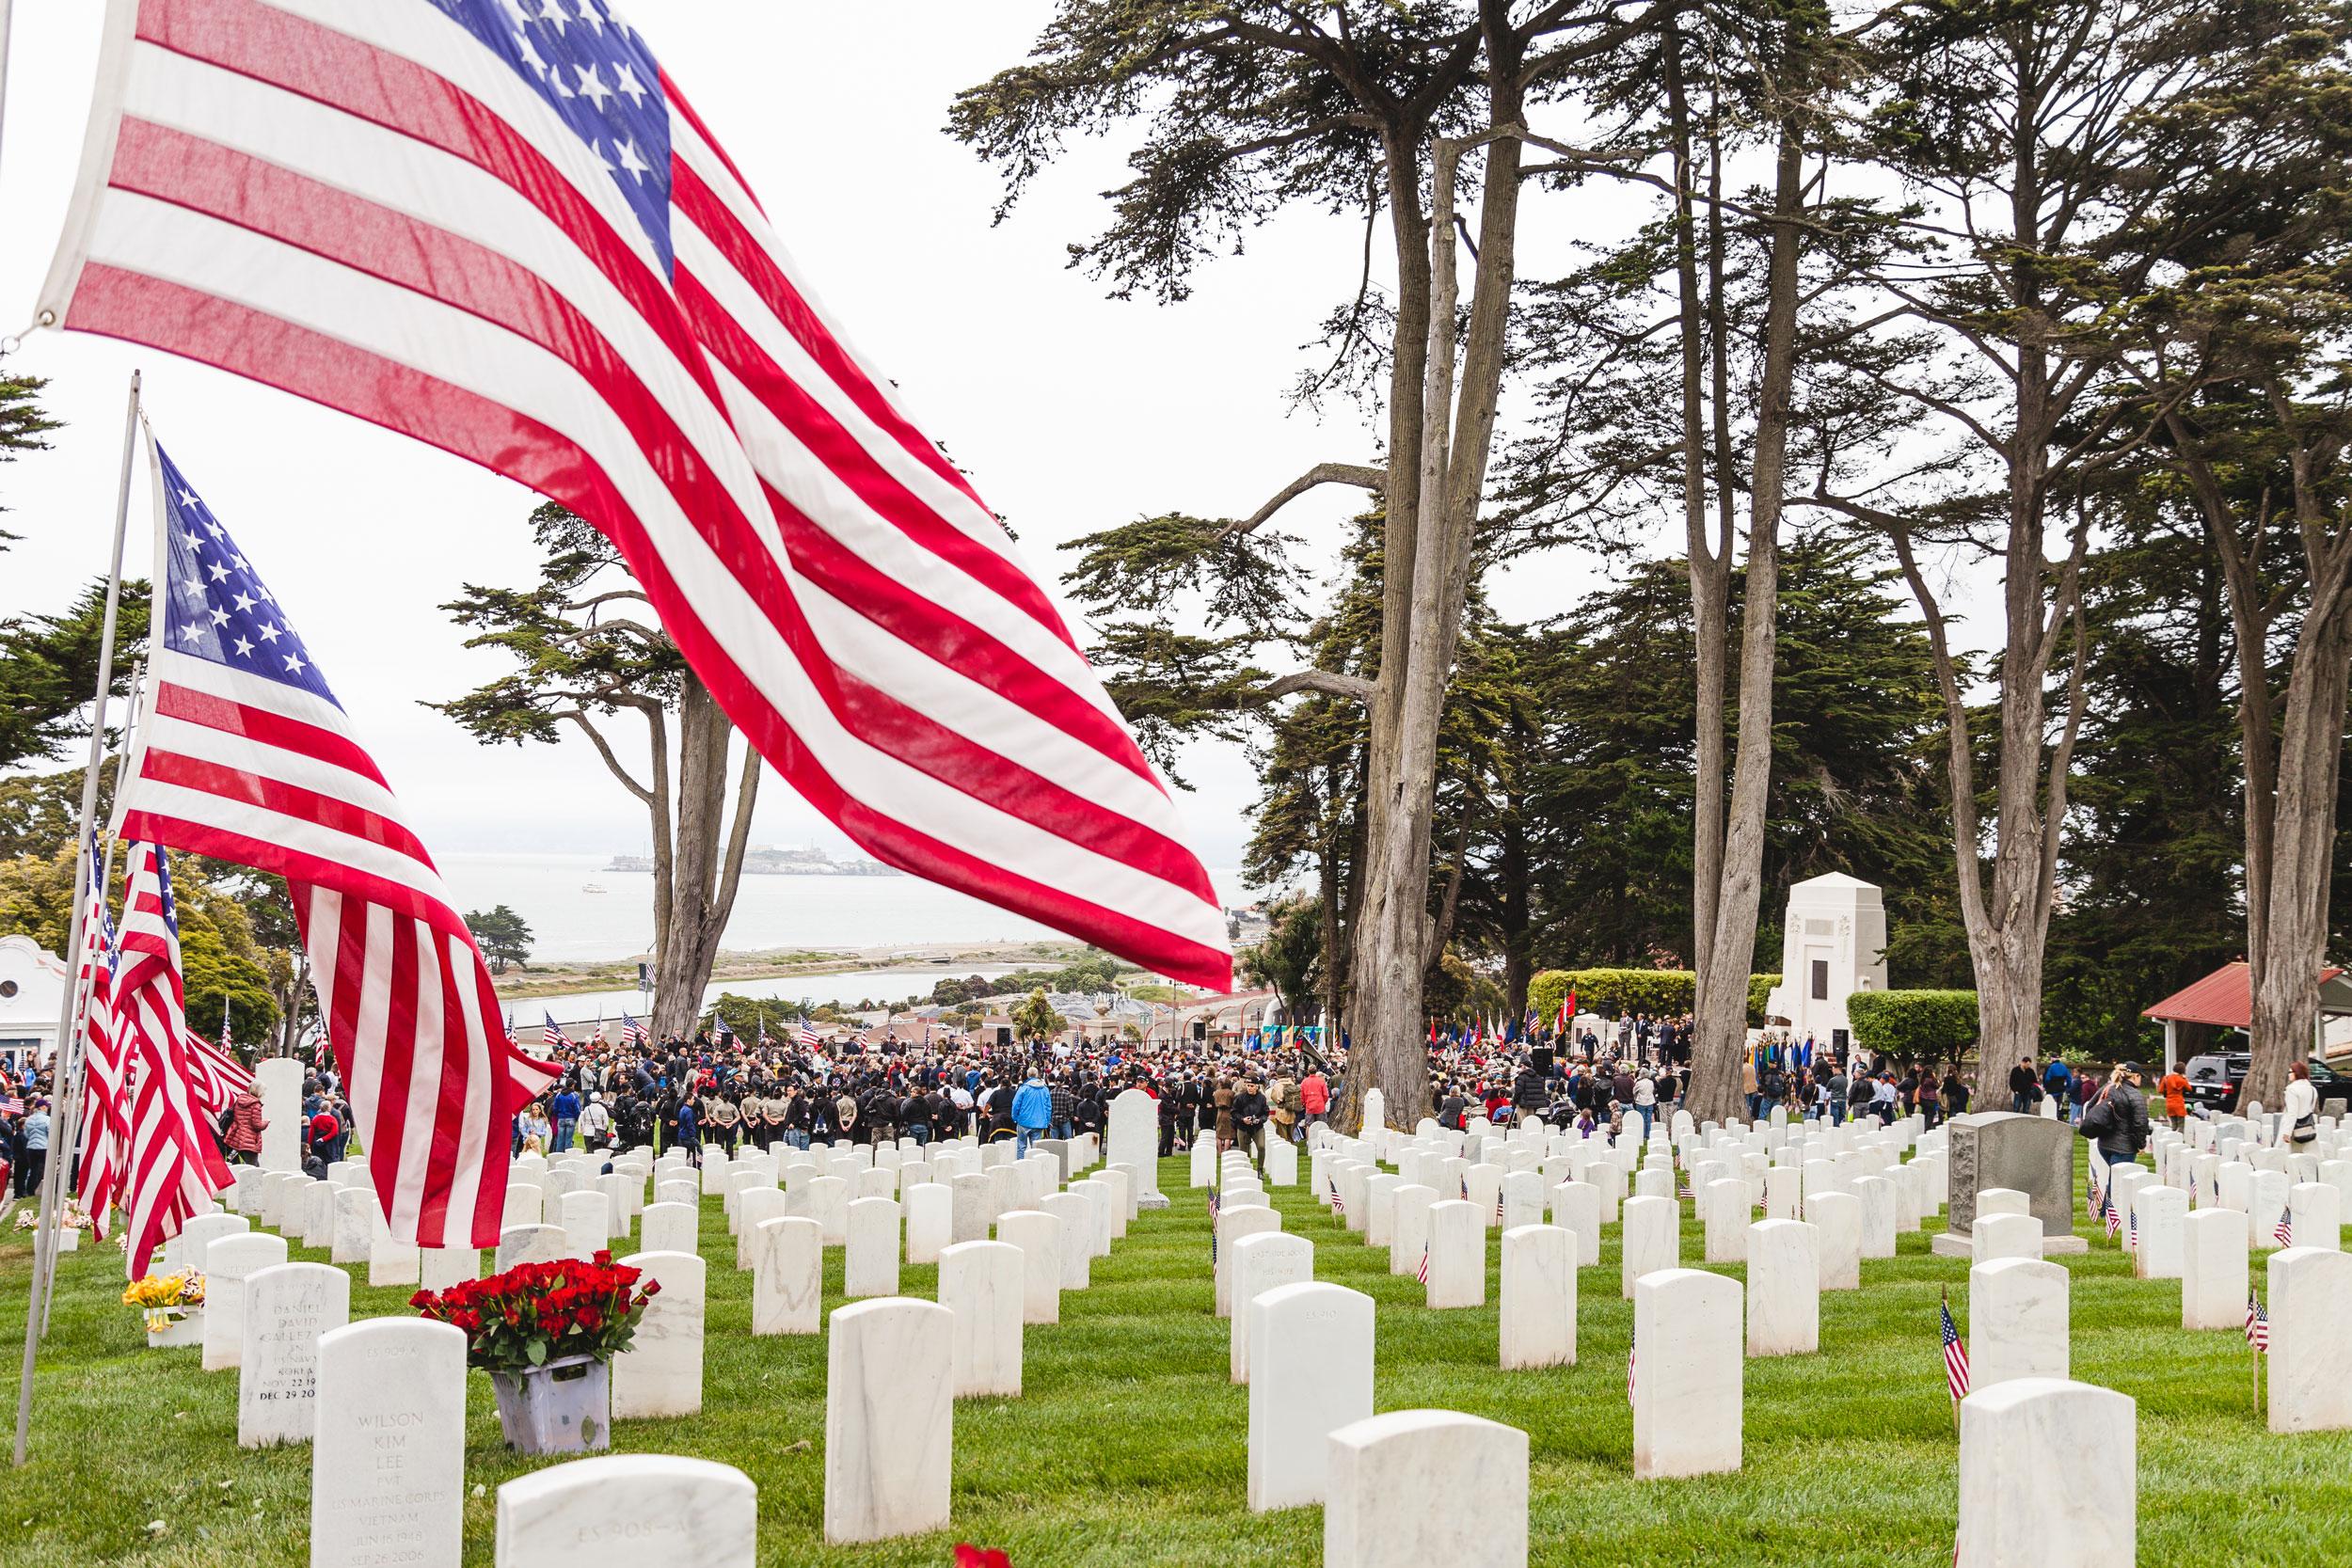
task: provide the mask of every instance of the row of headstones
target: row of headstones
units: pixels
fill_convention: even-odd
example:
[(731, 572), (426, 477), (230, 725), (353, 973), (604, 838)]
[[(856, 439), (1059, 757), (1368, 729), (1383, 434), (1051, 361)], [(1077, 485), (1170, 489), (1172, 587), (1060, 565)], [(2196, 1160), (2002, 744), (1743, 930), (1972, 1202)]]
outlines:
[[(1248, 1342), (1260, 1348), (1249, 1386), (1248, 1503), (1253, 1512), (1324, 1503), (1326, 1568), (1401, 1568), (1432, 1560), (1518, 1566), (1526, 1561), (1527, 1441), (1524, 1434), (1454, 1413), (1414, 1412), (1374, 1418), (1373, 1299), (1333, 1284), (1282, 1284), (1248, 1298)], [(2136, 1539), (2136, 1405), (2126, 1396), (2035, 1371), (1995, 1371), (1963, 1402), (1958, 1561), (1978, 1568), (2028, 1561), (2130, 1561)], [(1738, 1471), (1742, 1460), (1740, 1291), (1735, 1280), (1700, 1270), (1672, 1269), (1644, 1277), (1634, 1291), (1634, 1355), (1629, 1363), (1636, 1479), (1653, 1480)], [(2036, 1259), (1987, 1266), (1985, 1354), (1999, 1366), (1992, 1329), (2005, 1271), (2065, 1273)], [(1259, 1234), (1237, 1243), (1248, 1276), (1258, 1255), (1294, 1238)], [(2106, 1457), (2089, 1480), (2078, 1480), (2084, 1451)], [(1638, 1345), (1673, 1347), (1640, 1365)], [(1366, 1451), (1385, 1438), (1398, 1439), (1387, 1454)]]
[[(403, 1560), (455, 1560), (464, 1443), (464, 1336), (444, 1325), (401, 1318), (349, 1324), (350, 1275), (335, 1265), (287, 1263), (284, 1238), (249, 1232), (245, 1215), (215, 1214), (191, 1223), (179, 1240), (191, 1263), (212, 1278), (205, 1365), (239, 1369), (239, 1444), (251, 1447), (313, 1440), (313, 1561), (376, 1560), (385, 1552), (418, 1553)], [(1089, 1258), (1105, 1255), (1133, 1214), (1130, 1173), (1112, 1169), (1057, 1192), (1062, 1157), (1040, 1151), (1015, 1165), (991, 1159), (987, 1172), (957, 1170), (955, 1187), (920, 1181), (907, 1195), (916, 1209), (938, 1208), (942, 1227), (954, 1225), (953, 1200), (963, 1197), (982, 1239), (940, 1247), (939, 1296), (952, 1332), (942, 1342), (956, 1396), (1019, 1394), (1023, 1322), (1057, 1322), (1060, 1291), (1087, 1288)], [(706, 1266), (695, 1248), (695, 1205), (660, 1202), (646, 1209), (649, 1232), (682, 1244), (623, 1259), (662, 1284), (631, 1346), (612, 1366), (614, 1419), (692, 1415), (701, 1409)], [(761, 1189), (736, 1185), (739, 1267), (755, 1268), (755, 1332), (815, 1332), (825, 1236), (818, 1219), (787, 1214), (760, 1221)], [(899, 1204), (870, 1196), (847, 1204), (847, 1272), (886, 1270), (888, 1292), (896, 1291)], [(1000, 1170), (1040, 1209), (996, 1210)], [(844, 1386), (855, 1390), (868, 1373), (855, 1356)], [(562, 1196), (604, 1202), (605, 1192), (579, 1190)], [(352, 1464), (353, 1445), (367, 1445), (368, 1465)], [(673, 1234), (667, 1208), (684, 1216), (685, 1229)], [(863, 1476), (863, 1484), (887, 1486), (890, 1477)], [(983, 1240), (992, 1222), (1001, 1240)]]
[[(1603, 1226), (1622, 1222), (1621, 1289), (1628, 1297), (1645, 1274), (1679, 1265), (1681, 1212), (1668, 1133), (1644, 1147), (1628, 1138), (1611, 1144), (1522, 1128), (1502, 1138), (1478, 1138), (1475, 1162), (1446, 1151), (1455, 1134), (1419, 1135), (1395, 1148), (1404, 1175), (1388, 1175), (1368, 1158), (1369, 1143), (1322, 1132), (1311, 1152), (1311, 1192), (1371, 1243), (1389, 1247), (1391, 1274), (1419, 1274), (1434, 1308), (1484, 1305), (1486, 1230), (1542, 1227), (1549, 1204), (1551, 1226), (1573, 1237), (1572, 1268), (1597, 1263)], [(1703, 1222), (1707, 1262), (1751, 1260), (1759, 1228), (1749, 1222), (1760, 1205), (1767, 1224), (1809, 1221), (1820, 1289), (1858, 1289), (1861, 1259), (1894, 1257), (1899, 1233), (1916, 1230), (1944, 1204), (1949, 1185), (1939, 1133), (1899, 1125), (1883, 1132), (1809, 1131), (1767, 1150), (1745, 1146), (1775, 1129), (1708, 1128), (1686, 1132), (1691, 1188)], [(1918, 1140), (1919, 1157), (1900, 1162), (1899, 1146), (1907, 1137)], [(1635, 1196), (1623, 1197), (1627, 1170), (1633, 1173)]]

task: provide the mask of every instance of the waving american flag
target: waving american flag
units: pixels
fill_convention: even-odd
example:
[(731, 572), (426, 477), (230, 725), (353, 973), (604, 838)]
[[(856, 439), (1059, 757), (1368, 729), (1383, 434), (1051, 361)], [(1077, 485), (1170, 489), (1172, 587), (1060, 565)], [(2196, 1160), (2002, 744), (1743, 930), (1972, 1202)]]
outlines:
[(128, 845), (120, 951), (115, 977), (116, 1028), (135, 1079), (126, 1193), (128, 1275), (135, 1281), (145, 1274), (155, 1248), (207, 1205), (233, 1179), (191, 1089), (179, 933), (167, 863), (155, 842)]
[[(342, 1069), (386, 1220), (399, 1241), (427, 1246), (493, 1246), (501, 1221), (511, 1117), (553, 1075), (508, 1044), (488, 972), (426, 851), (293, 626), (254, 566), (171, 459), (151, 440), (157, 492), (156, 606), (151, 618), (151, 676), (121, 794), (124, 833), (277, 873), (286, 879), (331, 1047)], [(216, 1077), (234, 1065), (210, 1060), (201, 1070)]]
[(876, 858), (1082, 937), (1169, 977), (1224, 991), (1232, 974), (1223, 914), (1169, 800), (1049, 599), (990, 510), (814, 299), (738, 171), (639, 33), (600, 0), (112, 0), (83, 178), (36, 320), (157, 346), (294, 392), (463, 455), (564, 504), (612, 539), (688, 660), (760, 753), (813, 805)]
[(101, 856), (93, 840), (89, 861), (89, 895), (85, 920), (79, 984), (83, 1008), (84, 1072), (83, 1109), (78, 1187), (96, 1239), (105, 1241), (112, 1230), (111, 1209), (123, 1197), (131, 1146), (130, 1105), (121, 1036), (116, 1024), (113, 980), (117, 960), (116, 941), (104, 896)]

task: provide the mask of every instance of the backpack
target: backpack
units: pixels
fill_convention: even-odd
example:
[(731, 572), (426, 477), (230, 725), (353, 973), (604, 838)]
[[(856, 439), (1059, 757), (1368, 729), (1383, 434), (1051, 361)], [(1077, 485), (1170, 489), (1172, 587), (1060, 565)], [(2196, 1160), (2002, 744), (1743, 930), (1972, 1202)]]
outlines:
[(2085, 1108), (2078, 1129), (2082, 1136), (2095, 1141), (2112, 1130), (2114, 1125), (2114, 1108), (2104, 1092)]

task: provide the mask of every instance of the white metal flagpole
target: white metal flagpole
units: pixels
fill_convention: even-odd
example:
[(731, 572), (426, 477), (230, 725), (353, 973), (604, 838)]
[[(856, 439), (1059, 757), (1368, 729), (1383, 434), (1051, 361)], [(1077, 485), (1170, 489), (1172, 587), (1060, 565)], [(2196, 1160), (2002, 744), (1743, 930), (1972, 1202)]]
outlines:
[[(69, 1172), (60, 1205), (71, 1202), (77, 1165), (81, 1114), (87, 1089), (87, 1048), (89, 1007), (94, 996), (94, 984), (82, 985), (83, 965), (72, 971), (76, 991), (70, 1072), (62, 1068), (53, 1075), (53, 1101), (62, 1105), (63, 1121), (53, 1131), (52, 1159)], [(128, 768), (143, 687), (144, 662), (134, 662), (118, 765), (116, 794), (120, 800), (123, 770)], [(110, 884), (116, 841), (110, 831), (100, 857), (100, 870), (90, 885), (94, 895), (103, 900)], [(53, 1251), (51, 1281), (43, 1290), (40, 1333), (46, 1338), (54, 1307), (56, 1258)], [(59, 1061), (66, 1060), (64, 1047), (60, 1047)]]
[[(67, 1063), (74, 1011), (72, 980), (79, 974), (84, 923), (89, 889), (90, 828), (95, 813), (100, 767), (104, 749), (104, 722), (113, 675), (112, 668), (134, 459), (139, 419), (140, 375), (135, 370), (130, 381), (108, 580), (90, 724), (91, 731), (76, 839), (74, 894), (65, 946), (69, 983), (59, 1022), (56, 1061)], [(13, 1463), (21, 1468), (26, 1462), (37, 1350), (56, 1262), (56, 1227), (60, 1191), (71, 1182), (58, 1162), (46, 1169), (41, 1187), (14, 1433)], [(53, 1094), (58, 1083), (67, 1081), (53, 1075)]]

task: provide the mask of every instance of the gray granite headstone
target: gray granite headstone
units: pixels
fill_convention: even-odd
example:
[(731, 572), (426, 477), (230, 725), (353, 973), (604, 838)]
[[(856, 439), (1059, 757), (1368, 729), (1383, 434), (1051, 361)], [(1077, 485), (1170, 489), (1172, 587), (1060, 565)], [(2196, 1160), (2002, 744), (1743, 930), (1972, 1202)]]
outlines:
[(2015, 1112), (1985, 1112), (1956, 1117), (1948, 1124), (1949, 1233), (1962, 1236), (1971, 1235), (1979, 1191), (2000, 1187), (2026, 1194), (2031, 1213), (2041, 1221), (2045, 1238), (2072, 1235), (2075, 1131), (2069, 1123)]
[(1064, 1183), (1075, 1179), (1076, 1173), (1072, 1140), (1047, 1138), (1039, 1140), (1031, 1147), (1055, 1156), (1059, 1163), (1060, 1180)]

